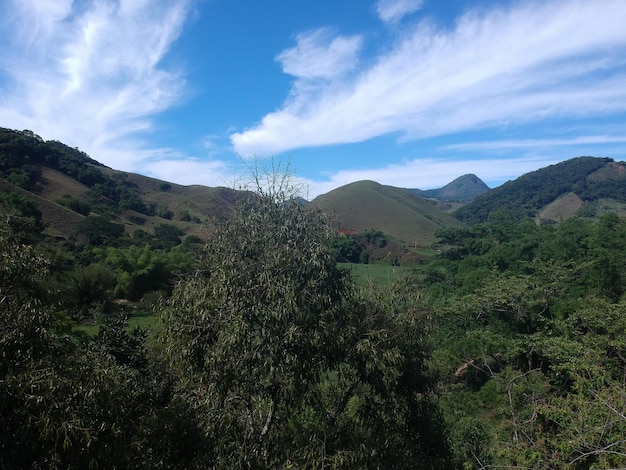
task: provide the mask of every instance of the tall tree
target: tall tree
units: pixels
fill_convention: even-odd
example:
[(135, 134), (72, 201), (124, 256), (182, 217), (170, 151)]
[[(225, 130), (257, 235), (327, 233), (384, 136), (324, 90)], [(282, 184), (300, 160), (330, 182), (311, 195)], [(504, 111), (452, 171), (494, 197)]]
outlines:
[[(423, 367), (424, 351), (419, 342), (411, 342), (404, 333), (411, 332), (414, 340), (425, 332), (419, 321), (401, 308), (403, 315), (394, 316), (391, 308), (359, 296), (348, 274), (338, 268), (327, 243), (334, 236), (321, 213), (304, 208), (295, 201), (283, 178), (270, 178), (260, 194), (252, 195), (241, 204), (233, 218), (214, 228), (196, 273), (178, 284), (164, 312), (167, 353), (180, 375), (180, 391), (196, 406), (203, 418), (205, 433), (212, 441), (208, 465), (222, 467), (334, 466), (405, 465), (428, 461), (431, 466), (443, 465), (447, 456), (446, 442), (436, 419), (438, 413), (427, 398), (429, 391)], [(426, 423), (433, 424), (431, 435), (442, 437), (435, 449), (426, 444), (430, 429)]]

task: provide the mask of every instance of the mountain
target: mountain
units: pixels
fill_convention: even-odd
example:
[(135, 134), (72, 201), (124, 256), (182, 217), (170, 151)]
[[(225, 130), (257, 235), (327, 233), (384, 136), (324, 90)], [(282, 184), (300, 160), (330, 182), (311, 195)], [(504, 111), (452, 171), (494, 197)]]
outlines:
[(443, 187), (442, 188), (426, 190), (414, 189), (407, 190), (423, 198), (430, 199), (435, 199), (442, 202), (451, 202), (466, 203), (470, 202), (479, 196), (491, 190), (480, 178), (473, 174), (467, 174), (457, 178)]
[[(18, 208), (22, 213), (37, 217), (50, 236), (66, 239), (73, 237), (86, 227), (99, 227), (105, 222), (128, 234), (140, 231), (152, 232), (154, 228), (164, 224), (176, 226), (185, 235), (203, 236), (207, 234), (206, 222), (211, 219), (229, 217), (235, 205), (247, 193), (223, 187), (212, 188), (199, 185), (183, 186), (136, 174), (117, 171), (94, 160), (78, 149), (69, 147), (57, 141), (45, 141), (30, 131), (18, 131), (0, 128), (0, 200)], [(529, 217), (545, 222), (558, 222), (574, 215), (593, 216), (609, 211), (626, 214), (626, 164), (609, 158), (579, 157), (531, 172), (491, 190), (475, 175), (463, 175), (439, 190), (420, 191), (384, 186), (372, 181), (362, 181), (346, 185), (316, 198), (309, 204), (333, 215), (336, 226), (356, 233), (372, 229), (384, 232), (401, 245), (426, 247), (432, 244), (439, 229), (483, 222), (497, 214), (507, 214), (517, 220)], [(440, 201), (469, 200), (451, 214), (444, 211), (464, 203)]]
[(594, 216), (608, 211), (626, 214), (626, 162), (616, 162), (610, 158), (584, 156), (575, 158), (531, 172), (491, 190), (456, 210), (453, 214), (457, 219), (471, 225), (488, 221), (495, 214), (505, 212), (516, 220), (532, 217), (541, 222), (559, 222), (575, 215), (586, 216)]
[(0, 128), (0, 199), (24, 206), (34, 205), (46, 227), (46, 234), (61, 238), (70, 238), (85, 224), (99, 218), (122, 227), (127, 234), (140, 230), (150, 231), (160, 224), (175, 225), (187, 235), (206, 235), (205, 223), (209, 218), (229, 216), (235, 203), (246, 193), (226, 188), (211, 188), (199, 185), (183, 186), (136, 174), (118, 171), (107, 167), (89, 157), (85, 153), (56, 141), (45, 141), (30, 131), (18, 131)]
[[(40, 214), (48, 235), (64, 239), (75, 237), (77, 233), (100, 231), (102, 227), (132, 234), (142, 230), (148, 232), (163, 224), (176, 226), (186, 235), (202, 236), (207, 234), (206, 223), (211, 218), (226, 217), (232, 212), (234, 205), (247, 193), (226, 188), (212, 188), (198, 185), (184, 186), (136, 174), (118, 171), (101, 164), (79, 150), (55, 141), (45, 141), (30, 131), (18, 131), (0, 128), (0, 198), (5, 200), (19, 198), (27, 205), (32, 203)], [(437, 229), (464, 225), (435, 206), (435, 201), (428, 201), (403, 189), (385, 186), (368, 180), (344, 186), (317, 198), (310, 205), (334, 214), (337, 226), (358, 232), (372, 229), (382, 231), (400, 245), (430, 246), (434, 241)], [(103, 243), (103, 237), (98, 237), (99, 243)]]
[(432, 203), (404, 189), (382, 185), (373, 181), (360, 181), (340, 187), (314, 199), (310, 205), (331, 214), (340, 228), (358, 232), (373, 229), (379, 230), (399, 241), (411, 246), (429, 246), (436, 241), (435, 232), (441, 228), (452, 227), (460, 227), (465, 225), (439, 209)]

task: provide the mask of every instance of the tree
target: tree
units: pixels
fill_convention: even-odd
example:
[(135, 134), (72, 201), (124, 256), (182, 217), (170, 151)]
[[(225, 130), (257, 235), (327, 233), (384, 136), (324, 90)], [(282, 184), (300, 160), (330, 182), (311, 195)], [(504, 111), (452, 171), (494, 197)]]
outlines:
[[(432, 467), (446, 462), (446, 440), (433, 424), (437, 422), (423, 368), (424, 351), (419, 342), (409, 341), (404, 332), (410, 331), (423, 338), (420, 321), (409, 315), (392, 316), (392, 308), (359, 296), (347, 272), (338, 268), (328, 244), (334, 236), (321, 213), (298, 205), (288, 180), (278, 176), (262, 180), (261, 191), (242, 202), (233, 218), (215, 226), (201, 258), (199, 268), (192, 276), (179, 282), (163, 311), (166, 350), (173, 368), (179, 372), (181, 393), (198, 409), (210, 447), (206, 465), (218, 467), (341, 466), (346, 467), (387, 466), (428, 462)], [(429, 451), (427, 426), (441, 441)]]
[(108, 218), (110, 217), (101, 216), (87, 216), (79, 224), (76, 230), (77, 234), (83, 234), (89, 243), (95, 245), (110, 245), (115, 244), (118, 239), (124, 235), (124, 225), (112, 222)]
[(170, 251), (156, 250), (147, 245), (140, 247), (132, 245), (126, 248), (107, 248), (104, 261), (114, 269), (117, 281), (114, 291), (114, 295), (132, 300), (136, 300), (148, 292), (160, 290), (168, 292), (172, 287), (175, 275), (188, 267), (192, 264), (192, 252), (183, 246), (174, 247)]
[(158, 242), (159, 248), (170, 249), (177, 245), (181, 244), (180, 237), (184, 235), (184, 232), (178, 227), (174, 225), (170, 224), (160, 224), (154, 228), (154, 237)]
[(3, 213), (0, 221), (0, 357), (0, 468), (193, 468), (196, 449), (202, 445), (195, 417), (184, 402), (171, 400), (170, 386), (167, 371), (149, 363), (144, 332), (139, 330), (127, 331), (126, 319), (114, 319), (103, 326), (92, 344), (76, 342), (57, 327), (58, 311), (53, 293), (48, 287), (48, 262), (31, 247), (18, 240), (7, 220), (8, 214)]

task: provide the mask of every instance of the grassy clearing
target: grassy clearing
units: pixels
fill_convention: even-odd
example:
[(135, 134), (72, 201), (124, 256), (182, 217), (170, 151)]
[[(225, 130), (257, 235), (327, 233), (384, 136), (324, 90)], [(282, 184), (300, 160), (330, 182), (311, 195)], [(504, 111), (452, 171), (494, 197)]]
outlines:
[[(128, 329), (131, 330), (136, 327), (138, 327), (148, 331), (148, 341), (153, 340), (159, 326), (157, 322), (158, 314), (151, 312), (142, 312), (134, 314), (128, 316)], [(101, 322), (96, 323), (88, 323), (76, 325), (72, 329), (72, 333), (81, 336), (93, 337), (98, 334)]]

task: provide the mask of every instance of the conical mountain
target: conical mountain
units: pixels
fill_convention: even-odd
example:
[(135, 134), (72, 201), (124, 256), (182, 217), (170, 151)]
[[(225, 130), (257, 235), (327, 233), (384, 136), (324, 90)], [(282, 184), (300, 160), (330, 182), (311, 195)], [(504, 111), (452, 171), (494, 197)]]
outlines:
[(479, 178), (473, 174), (467, 174), (457, 178), (443, 187), (442, 188), (426, 190), (414, 189), (409, 189), (409, 191), (423, 198), (430, 198), (445, 202), (456, 202), (465, 203), (470, 202), (479, 196), (489, 191), (490, 188)]
[(359, 232), (371, 229), (379, 230), (408, 246), (429, 246), (436, 241), (435, 233), (440, 229), (448, 227), (459, 227), (465, 225), (438, 208), (434, 204), (404, 189), (382, 185), (373, 181), (360, 181), (343, 186), (318, 197), (311, 202), (311, 206), (319, 208), (332, 215), (338, 227)]

